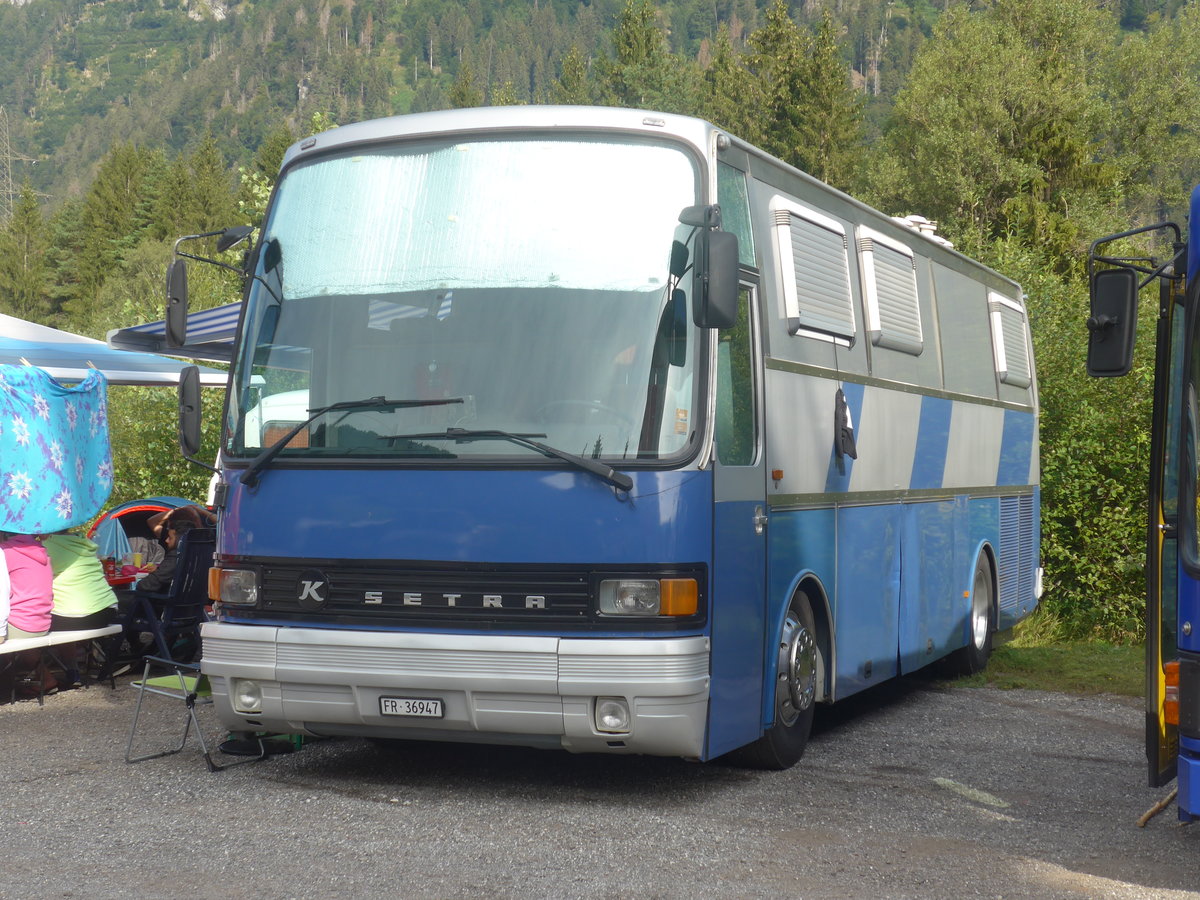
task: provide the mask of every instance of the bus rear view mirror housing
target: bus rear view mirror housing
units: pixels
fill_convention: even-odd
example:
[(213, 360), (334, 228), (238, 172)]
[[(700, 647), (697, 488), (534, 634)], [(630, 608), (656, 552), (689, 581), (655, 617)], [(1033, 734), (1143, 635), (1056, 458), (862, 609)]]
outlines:
[(188, 301), (188, 289), (186, 261), (181, 258), (175, 258), (170, 265), (167, 274), (167, 291), (165, 317), (166, 343), (168, 347), (179, 348), (186, 345)]
[(738, 242), (734, 234), (722, 231), (709, 231), (701, 238), (706, 245), (703, 253), (705, 268), (702, 275), (703, 285), (700, 301), (696, 307), (696, 324), (701, 327), (722, 329), (733, 327), (737, 322), (738, 288), (739, 281)]
[[(680, 223), (697, 229), (695, 258), (696, 294), (693, 317), (697, 327), (722, 329), (732, 327), (737, 321), (739, 274), (738, 242), (736, 235), (721, 230), (721, 211), (719, 205), (688, 207), (681, 211), (678, 219)], [(672, 274), (677, 266), (681, 273), (687, 258), (673, 246), (671, 258)]]
[(178, 437), (182, 455), (186, 458), (194, 457), (199, 451), (201, 443), (201, 406), (199, 369), (195, 365), (186, 367), (180, 372), (179, 386)]
[(1137, 321), (1138, 276), (1135, 271), (1125, 268), (1101, 270), (1093, 274), (1090, 287), (1091, 313), (1087, 321), (1089, 336), (1087, 363), (1087, 374), (1097, 377), (1119, 377), (1127, 374), (1131, 370)]
[(239, 244), (251, 235), (254, 230), (253, 226), (236, 226), (224, 230), (218, 238), (216, 245), (216, 249), (218, 253), (225, 252)]

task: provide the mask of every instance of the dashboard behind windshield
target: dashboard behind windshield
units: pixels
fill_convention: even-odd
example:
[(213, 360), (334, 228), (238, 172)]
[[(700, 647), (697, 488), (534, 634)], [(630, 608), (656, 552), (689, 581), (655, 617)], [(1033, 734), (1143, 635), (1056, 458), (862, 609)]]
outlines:
[(259, 248), (257, 276), (249, 292), (225, 447), (229, 456), (254, 455), (321, 406), (373, 397), (415, 404), (397, 409), (365, 407), (322, 414), (287, 443), (279, 458), (469, 459), (483, 458), (539, 459), (527, 446), (498, 438), (463, 440), (441, 434), (448, 429), (493, 430), (528, 436), (573, 454), (611, 461), (664, 458), (684, 452), (698, 429), (696, 330), (690, 320), (691, 271), (682, 272), (680, 247), (691, 254), (695, 235), (678, 221), (681, 210), (696, 202), (699, 177), (690, 156), (672, 145), (630, 141), (538, 138), (379, 147), (312, 160), (284, 174)]

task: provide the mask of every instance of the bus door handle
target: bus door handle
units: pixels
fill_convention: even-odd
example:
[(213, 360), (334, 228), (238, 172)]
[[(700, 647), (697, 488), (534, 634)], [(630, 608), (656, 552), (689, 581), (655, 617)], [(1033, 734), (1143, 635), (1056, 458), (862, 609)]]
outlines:
[(764, 511), (762, 506), (756, 506), (753, 518), (754, 530), (756, 535), (763, 535), (768, 521), (768, 518)]

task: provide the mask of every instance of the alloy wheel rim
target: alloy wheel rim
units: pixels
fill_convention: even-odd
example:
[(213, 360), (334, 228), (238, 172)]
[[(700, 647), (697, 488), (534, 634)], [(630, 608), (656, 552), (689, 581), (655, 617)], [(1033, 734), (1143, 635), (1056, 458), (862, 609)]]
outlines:
[(778, 675), (780, 684), (777, 693), (779, 718), (788, 726), (794, 723), (801, 714), (812, 706), (815, 697), (816, 675), (816, 645), (811, 633), (793, 613), (789, 612), (780, 644)]

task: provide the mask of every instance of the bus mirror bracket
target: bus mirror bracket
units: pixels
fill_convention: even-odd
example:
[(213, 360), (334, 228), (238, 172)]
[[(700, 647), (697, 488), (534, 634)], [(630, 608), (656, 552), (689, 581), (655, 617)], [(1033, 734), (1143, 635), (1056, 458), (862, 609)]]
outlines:
[(178, 238), (173, 245), (173, 259), (167, 271), (165, 320), (166, 324), (166, 345), (170, 348), (181, 348), (186, 346), (187, 331), (188, 295), (187, 269), (185, 260), (189, 259), (217, 266), (234, 272), (243, 278), (247, 275), (245, 265), (240, 268), (209, 258), (183, 252), (179, 248), (182, 243), (203, 238), (218, 237), (216, 248), (218, 252), (225, 252), (248, 238), (255, 230), (250, 226), (237, 226)]
[[(1173, 222), (1161, 222), (1097, 239), (1088, 250), (1088, 275), (1090, 299), (1090, 313), (1087, 323), (1089, 334), (1087, 361), (1087, 374), (1096, 377), (1117, 377), (1125, 375), (1131, 370), (1137, 323), (1137, 305), (1140, 289), (1156, 279), (1182, 280), (1179, 263), (1186, 258), (1186, 245), (1181, 241), (1181, 229)], [(1160, 264), (1153, 259), (1104, 255), (1099, 252), (1102, 247), (1112, 242), (1142, 234), (1170, 229), (1174, 236), (1171, 258)], [(1097, 263), (1112, 267), (1098, 270)], [(1147, 277), (1139, 282), (1139, 274)]]

